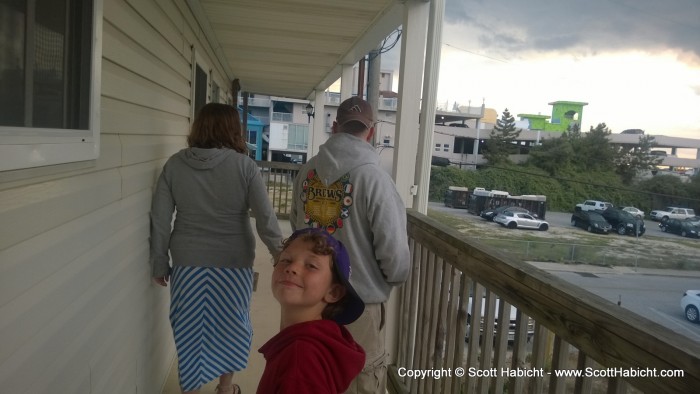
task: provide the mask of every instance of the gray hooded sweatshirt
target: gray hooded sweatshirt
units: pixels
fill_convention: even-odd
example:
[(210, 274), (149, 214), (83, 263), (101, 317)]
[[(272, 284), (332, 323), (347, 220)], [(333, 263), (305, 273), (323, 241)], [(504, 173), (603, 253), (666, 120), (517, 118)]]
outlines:
[(366, 304), (384, 302), (388, 299), (392, 286), (400, 285), (407, 279), (410, 266), (405, 207), (390, 176), (379, 166), (379, 158), (373, 147), (365, 141), (350, 134), (336, 133), (321, 147), (318, 154), (303, 165), (295, 181), (290, 220), (293, 230), (308, 227), (323, 227), (346, 246), (349, 253), (351, 265), (351, 284)]
[[(187, 266), (233, 268), (251, 268), (255, 258), (255, 239), (250, 222), (249, 208), (255, 217), (257, 233), (272, 255), (276, 256), (281, 248), (282, 234), (258, 168), (254, 161), (247, 156), (230, 149), (215, 149), (187, 148), (173, 155), (166, 163), (158, 180), (152, 201), (151, 216), (150, 259), (152, 266), (152, 277), (162, 277), (170, 273), (168, 250), (172, 256), (173, 266)], [(174, 223), (171, 228), (172, 214), (177, 210)]]

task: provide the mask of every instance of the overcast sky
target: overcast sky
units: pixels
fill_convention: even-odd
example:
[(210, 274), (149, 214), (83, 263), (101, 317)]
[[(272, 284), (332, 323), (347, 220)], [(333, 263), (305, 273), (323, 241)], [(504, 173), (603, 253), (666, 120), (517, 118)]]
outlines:
[[(443, 27), (441, 64), (438, 102), (480, 105), (482, 101), (500, 114), (507, 106), (512, 114), (525, 113), (551, 115), (550, 101), (564, 100), (588, 102), (583, 111), (583, 130), (604, 121), (615, 133), (630, 128), (643, 128), (649, 133), (700, 138), (700, 0), (446, 0)], [(382, 59), (382, 69), (399, 67), (394, 63), (400, 49), (398, 44), (392, 53)]]

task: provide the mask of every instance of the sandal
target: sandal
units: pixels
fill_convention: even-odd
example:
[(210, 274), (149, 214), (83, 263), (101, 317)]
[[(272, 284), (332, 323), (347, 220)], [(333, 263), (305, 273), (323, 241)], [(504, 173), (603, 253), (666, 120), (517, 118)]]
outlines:
[(230, 384), (232, 385), (224, 386), (218, 385), (217, 384), (215, 393), (218, 394), (224, 394), (228, 393), (235, 394), (241, 394), (241, 390), (239, 386), (236, 384)]

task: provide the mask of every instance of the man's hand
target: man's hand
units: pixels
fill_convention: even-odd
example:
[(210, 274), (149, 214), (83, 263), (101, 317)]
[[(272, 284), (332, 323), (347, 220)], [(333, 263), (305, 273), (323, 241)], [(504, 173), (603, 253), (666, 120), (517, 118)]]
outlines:
[(167, 276), (156, 278), (152, 278), (153, 282), (161, 286), (166, 287), (167, 287), (168, 283), (170, 279), (170, 275), (165, 275)]

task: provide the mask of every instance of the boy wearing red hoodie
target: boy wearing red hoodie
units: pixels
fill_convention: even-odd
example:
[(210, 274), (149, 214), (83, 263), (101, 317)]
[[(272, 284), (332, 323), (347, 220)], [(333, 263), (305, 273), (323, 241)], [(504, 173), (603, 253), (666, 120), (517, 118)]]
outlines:
[(343, 393), (350, 383), (362, 370), (365, 360), (365, 352), (355, 341), (344, 326), (356, 320), (364, 311), (364, 304), (349, 282), (351, 272), (348, 254), (344, 246), (324, 230), (316, 228), (305, 228), (295, 232), (285, 241), (272, 275), (272, 291), (281, 306), (281, 331), (259, 349), (266, 359), (266, 366), (257, 390), (258, 394), (277, 393)]

